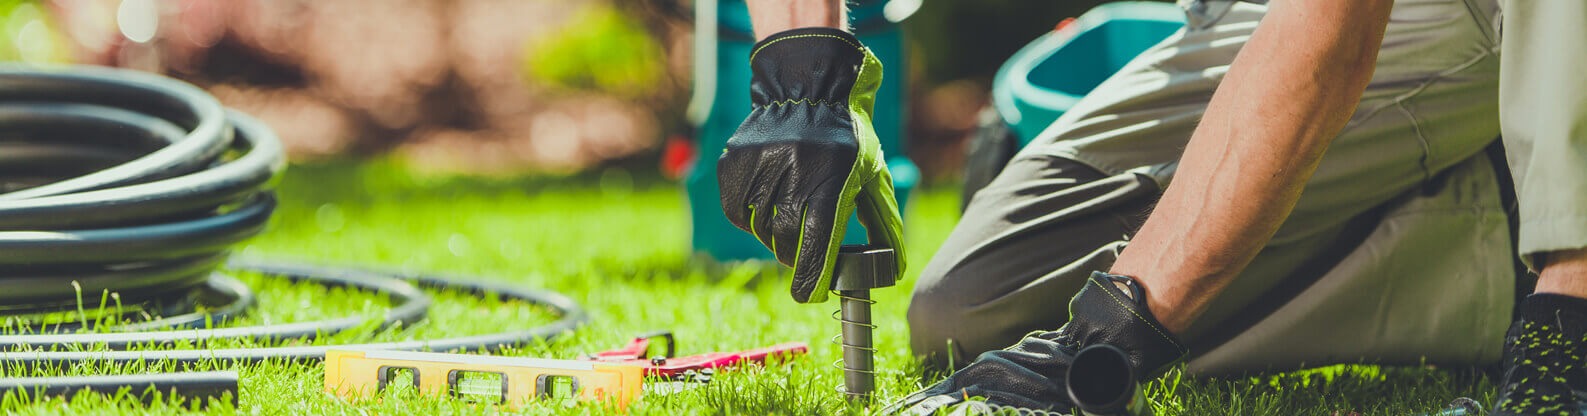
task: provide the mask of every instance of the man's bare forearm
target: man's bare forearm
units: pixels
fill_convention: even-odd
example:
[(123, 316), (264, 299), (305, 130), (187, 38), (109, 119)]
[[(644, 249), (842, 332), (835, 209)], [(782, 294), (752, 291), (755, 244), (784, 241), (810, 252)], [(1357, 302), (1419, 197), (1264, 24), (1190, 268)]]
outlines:
[(807, 27), (829, 27), (847, 30), (844, 0), (746, 0), (757, 39), (763, 39), (773, 34), (791, 29)]
[(1147, 291), (1148, 305), (1170, 331), (1182, 333), (1267, 243), (1291, 211), (1330, 142), (1347, 123), (1372, 75), (1392, 0), (1274, 0), (1266, 16), (1234, 60), (1188, 144), (1174, 178), (1155, 210), (1109, 271), (1138, 278)]

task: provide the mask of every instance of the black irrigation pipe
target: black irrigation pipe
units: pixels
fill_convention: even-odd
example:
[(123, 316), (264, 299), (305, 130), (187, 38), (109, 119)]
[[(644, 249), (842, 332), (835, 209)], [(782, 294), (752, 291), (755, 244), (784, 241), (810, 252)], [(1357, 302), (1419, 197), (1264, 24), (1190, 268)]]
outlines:
[[(548, 339), (574, 329), (588, 321), (588, 316), (575, 301), (559, 293), (522, 289), (508, 285), (424, 275), (414, 276), (392, 276), (360, 270), (302, 265), (238, 262), (235, 268), (283, 276), (299, 281), (368, 288), (380, 292), (391, 293), (386, 290), (410, 291), (424, 298), (421, 302), (428, 304), (428, 297), (408, 283), (443, 290), (455, 290), (481, 297), (492, 296), (501, 301), (521, 301), (553, 309), (559, 316), (558, 320), (538, 327), (490, 334), (430, 340), (338, 345), (224, 349), (145, 350), (115, 351), (11, 351), (0, 353), (0, 365), (30, 368), (65, 366), (88, 362), (123, 364), (132, 363), (170, 363), (184, 366), (209, 361), (225, 363), (254, 363), (266, 361), (321, 361), (328, 349), (422, 350), (435, 351), (481, 350), (494, 351), (507, 347)], [(264, 338), (271, 326), (261, 326), (253, 333), (240, 336)], [(397, 307), (387, 314), (388, 320), (397, 313)], [(156, 334), (161, 332), (138, 332), (129, 335)], [(75, 344), (79, 347), (88, 347), (94, 344)], [(69, 346), (59, 342), (56, 346)]]
[[(551, 338), (579, 327), (590, 319), (576, 302), (560, 294), (472, 280), (262, 261), (232, 261), (224, 269), (283, 277), (298, 282), (363, 289), (386, 295), (394, 306), (382, 317), (378, 331), (424, 320), (432, 299), (422, 288), (460, 291), (482, 298), (526, 302), (551, 309), (559, 318), (551, 323), (529, 329), (442, 339), (348, 345), (221, 349), (150, 349), (186, 343), (197, 346), (224, 339), (244, 339), (262, 343), (312, 339), (363, 326), (364, 317), (347, 317), (308, 322), (238, 327), (218, 325), (246, 313), (256, 300), (250, 289), (221, 270), (233, 245), (262, 232), (276, 203), (271, 185), (285, 165), (281, 145), (269, 128), (245, 115), (225, 110), (216, 100), (192, 85), (146, 73), (83, 66), (50, 71), (0, 66), (0, 315), (32, 314), (94, 308), (99, 304), (134, 305), (139, 312), (122, 315), (135, 320), (151, 311), (166, 317), (126, 324), (103, 331), (81, 332), (90, 322), (25, 327), (20, 335), (0, 335), (0, 369), (49, 368), (91, 363), (173, 364), (183, 368), (202, 362), (236, 363), (321, 361), (328, 349), (453, 350), (494, 350)], [(236, 373), (208, 373), (5, 379), (0, 393), (19, 391), (50, 395), (149, 387), (203, 397), (236, 392)]]
[(197, 400), (206, 405), (212, 400), (223, 400), (237, 405), (237, 385), (239, 376), (236, 371), (208, 371), (161, 374), (158, 378), (145, 375), (18, 378), (0, 378), (0, 395), (11, 394), (46, 396), (69, 396), (83, 390), (108, 395), (129, 394), (149, 403), (163, 394), (176, 393), (189, 400)]

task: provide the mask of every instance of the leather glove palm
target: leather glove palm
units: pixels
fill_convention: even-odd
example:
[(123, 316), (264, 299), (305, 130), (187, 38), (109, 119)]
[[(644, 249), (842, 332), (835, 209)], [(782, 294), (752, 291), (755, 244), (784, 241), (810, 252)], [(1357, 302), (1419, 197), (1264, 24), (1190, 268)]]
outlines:
[(753, 110), (726, 145), (718, 161), (718, 176), (724, 213), (735, 226), (749, 232), (795, 272), (790, 292), (797, 302), (823, 302), (831, 285), (835, 259), (850, 217), (857, 211), (871, 243), (895, 249), (899, 272), (904, 269), (900, 217), (889, 173), (870, 120), (875, 94), (881, 82), (881, 63), (853, 35), (836, 29), (808, 28), (777, 33), (756, 44), (751, 54)]
[(1068, 394), (1067, 376), (1074, 357), (1082, 348), (1097, 345), (1111, 345), (1124, 351), (1135, 380), (1152, 380), (1188, 356), (1188, 350), (1156, 320), (1146, 306), (1144, 292), (1131, 278), (1097, 272), (1092, 275), (1070, 303), (1070, 321), (1058, 330), (1033, 333), (1008, 349), (983, 353), (973, 362), (937, 384), (915, 393), (892, 405), (886, 413), (931, 414), (966, 401), (972, 397), (983, 397), (990, 405), (1067, 413), (1073, 412), (1074, 406)]

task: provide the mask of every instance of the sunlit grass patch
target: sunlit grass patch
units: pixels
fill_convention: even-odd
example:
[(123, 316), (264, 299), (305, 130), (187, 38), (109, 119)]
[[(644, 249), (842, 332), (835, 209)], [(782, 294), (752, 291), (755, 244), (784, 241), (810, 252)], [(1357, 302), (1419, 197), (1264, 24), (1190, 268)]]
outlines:
[[(808, 342), (810, 353), (770, 367), (721, 372), (712, 383), (641, 398), (628, 410), (632, 414), (815, 414), (864, 413), (864, 407), (846, 402), (836, 389), (842, 383), (838, 347), (828, 341), (840, 328), (830, 314), (837, 304), (800, 305), (788, 298), (786, 272), (756, 264), (710, 265), (699, 263), (689, 254), (685, 199), (677, 185), (637, 174), (624, 187), (602, 186), (600, 175), (566, 178), (493, 178), (426, 177), (386, 162), (292, 167), (280, 186), (282, 203), (271, 230), (238, 251), (245, 256), (455, 274), (561, 292), (580, 302), (592, 314), (590, 325), (553, 341), (503, 350), (500, 355), (565, 359), (622, 346), (635, 335), (665, 328), (676, 333), (680, 355), (750, 349), (791, 341)], [(1437, 408), (1460, 395), (1488, 403), (1492, 388), (1483, 376), (1470, 371), (1356, 365), (1280, 374), (1226, 379), (1185, 378), (1175, 372), (1148, 387), (1160, 415), (1300, 415), (1367, 414), (1409, 415)], [(290, 283), (278, 278), (240, 272), (239, 277), (260, 294), (259, 306), (228, 325), (300, 322), (348, 316), (365, 317), (366, 325), (311, 341), (336, 344), (437, 338), (533, 327), (557, 318), (543, 307), (437, 292), (427, 320), (377, 332), (379, 317), (392, 306), (386, 297), (366, 291)], [(239, 406), (218, 405), (204, 411), (217, 414), (494, 414), (506, 410), (451, 398), (418, 395), (347, 400), (324, 393), (322, 365), (280, 362), (240, 365), (208, 362), (190, 369), (234, 369), (242, 375)], [(909, 355), (905, 309), (916, 269), (896, 287), (876, 290), (878, 397), (892, 400), (922, 386), (921, 369)], [(912, 265), (924, 265), (954, 223), (958, 207), (956, 189), (919, 191), (906, 213)], [(0, 405), (7, 413), (32, 414), (78, 413), (171, 414), (189, 409), (172, 401), (146, 405), (130, 399), (84, 396), (23, 402), (12, 398)], [(117, 374), (175, 370), (174, 365), (118, 366), (96, 364), (31, 371), (5, 367), (5, 376)], [(611, 409), (593, 405), (544, 405), (521, 410), (526, 414), (613, 414)], [(252, 346), (251, 342), (227, 341), (213, 347)]]

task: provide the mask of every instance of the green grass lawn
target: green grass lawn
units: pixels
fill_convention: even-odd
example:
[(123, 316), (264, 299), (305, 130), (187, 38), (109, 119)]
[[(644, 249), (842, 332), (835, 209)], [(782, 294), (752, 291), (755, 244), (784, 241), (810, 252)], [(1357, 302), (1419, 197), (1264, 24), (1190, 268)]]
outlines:
[[(684, 197), (676, 184), (614, 170), (571, 179), (492, 179), (418, 176), (386, 162), (359, 165), (348, 163), (292, 167), (280, 185), (281, 204), (273, 228), (241, 249), (239, 255), (342, 264), (353, 263), (471, 275), (566, 293), (583, 304), (594, 318), (590, 325), (550, 343), (509, 350), (506, 355), (561, 358), (618, 347), (637, 334), (663, 328), (676, 332), (682, 354), (745, 349), (789, 341), (809, 342), (812, 352), (783, 366), (724, 373), (711, 383), (670, 395), (646, 395), (629, 410), (634, 414), (826, 414), (865, 411), (846, 404), (835, 388), (841, 383), (837, 347), (829, 342), (839, 326), (830, 316), (837, 304), (799, 305), (788, 298), (785, 273), (755, 266), (711, 267), (691, 260)], [(1459, 395), (1490, 403), (1492, 386), (1468, 372), (1364, 366), (1339, 366), (1311, 371), (1241, 379), (1194, 379), (1173, 374), (1149, 387), (1160, 414), (1215, 415), (1409, 415), (1436, 408)], [(498, 413), (505, 410), (437, 397), (347, 401), (323, 392), (321, 365), (269, 363), (237, 368), (243, 375), (239, 405), (209, 407), (216, 414), (449, 414)], [(554, 319), (546, 311), (523, 304), (481, 301), (454, 294), (440, 294), (427, 321), (382, 334), (354, 331), (318, 341), (335, 343), (444, 337), (534, 326)], [(354, 314), (375, 318), (386, 308), (385, 300), (373, 294), (286, 283), (266, 277), (244, 276), (260, 293), (262, 304), (243, 323), (292, 322)], [(912, 276), (898, 287), (876, 290), (881, 398), (893, 399), (921, 386), (919, 366), (909, 357), (904, 313)], [(919, 191), (908, 209), (906, 224), (912, 265), (923, 265), (956, 220), (958, 202), (955, 189)], [(80, 413), (167, 414), (184, 410), (180, 403), (135, 404), (132, 400), (83, 395), (67, 400), (23, 401), (11, 396), (1, 405), (8, 414)], [(7, 367), (5, 376), (147, 372), (146, 368), (81, 367), (30, 373)], [(608, 414), (613, 412), (596, 406), (527, 408), (524, 413)]]

